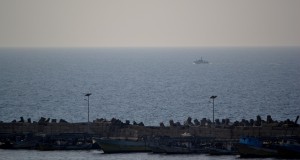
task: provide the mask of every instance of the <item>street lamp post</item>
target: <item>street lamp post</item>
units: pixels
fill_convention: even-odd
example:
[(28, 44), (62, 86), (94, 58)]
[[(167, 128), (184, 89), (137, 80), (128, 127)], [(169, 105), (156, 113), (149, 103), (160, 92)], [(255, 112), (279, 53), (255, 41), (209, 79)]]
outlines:
[(214, 99), (218, 96), (213, 96), (215, 95), (212, 96), (209, 98), (213, 100), (213, 125), (215, 123), (214, 120)]
[(89, 122), (89, 97), (91, 94), (92, 93), (88, 93), (84, 95), (88, 97), (87, 102), (88, 100), (88, 124)]

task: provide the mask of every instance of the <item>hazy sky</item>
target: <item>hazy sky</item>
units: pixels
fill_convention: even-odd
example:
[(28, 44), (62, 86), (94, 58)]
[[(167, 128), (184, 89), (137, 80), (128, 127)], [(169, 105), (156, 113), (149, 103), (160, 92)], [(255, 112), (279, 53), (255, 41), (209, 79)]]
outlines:
[(234, 46), (300, 46), (300, 0), (209, 0), (205, 1), (201, 0), (0, 0), (0, 47), (100, 47), (129, 46)]

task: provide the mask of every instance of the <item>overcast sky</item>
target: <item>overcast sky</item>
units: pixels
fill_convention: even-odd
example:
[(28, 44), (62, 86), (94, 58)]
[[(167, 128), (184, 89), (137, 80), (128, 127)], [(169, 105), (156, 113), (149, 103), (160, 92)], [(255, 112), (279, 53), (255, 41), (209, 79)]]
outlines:
[(300, 46), (300, 0), (210, 0), (206, 1), (200, 0), (80, 0), (0, 0), (0, 47), (122, 47), (127, 46), (131, 47), (170, 46), (178, 47), (185, 46)]

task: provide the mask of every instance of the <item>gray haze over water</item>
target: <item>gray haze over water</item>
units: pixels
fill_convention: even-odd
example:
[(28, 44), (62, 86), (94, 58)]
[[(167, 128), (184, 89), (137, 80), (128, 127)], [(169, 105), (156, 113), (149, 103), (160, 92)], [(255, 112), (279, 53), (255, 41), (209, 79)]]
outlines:
[[(284, 120), (288, 118), (294, 120), (300, 113), (300, 48), (294, 48), (124, 48), (62, 49), (9, 49), (1, 48), (0, 53), (0, 120), (7, 122), (17, 119), (21, 116), (32, 119), (37, 121), (41, 116), (57, 119), (63, 118), (70, 122), (87, 122), (87, 101), (85, 101), (84, 93), (91, 92), (90, 101), (90, 120), (101, 118), (110, 119), (114, 117), (123, 121), (128, 120), (139, 122), (143, 122), (147, 125), (157, 125), (161, 122), (167, 123), (171, 119), (182, 122), (189, 116), (198, 119), (207, 118), (212, 119), (212, 105), (209, 98), (212, 94), (218, 96), (215, 100), (215, 118), (228, 118), (232, 121), (251, 118), (255, 119), (257, 115), (261, 115), (264, 120), (268, 114), (278, 120)], [(193, 61), (202, 58), (210, 62), (210, 64), (193, 65)]]

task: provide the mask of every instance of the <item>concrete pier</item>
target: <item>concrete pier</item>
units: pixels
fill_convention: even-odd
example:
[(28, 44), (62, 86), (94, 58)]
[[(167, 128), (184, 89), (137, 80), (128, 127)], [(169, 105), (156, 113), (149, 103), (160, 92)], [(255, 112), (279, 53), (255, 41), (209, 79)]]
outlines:
[(166, 136), (177, 137), (185, 133), (189, 133), (193, 136), (197, 136), (212, 137), (224, 139), (237, 139), (242, 136), (255, 136), (259, 137), (276, 136), (284, 136), (291, 135), (300, 136), (300, 128), (297, 122), (288, 121), (278, 122), (271, 120), (271, 117), (267, 117), (267, 121), (262, 121), (258, 123), (254, 121), (253, 122), (244, 120), (240, 122), (229, 123), (225, 120), (214, 124), (204, 123), (197, 122), (197, 125), (192, 123), (190, 117), (185, 125), (176, 125), (171, 121), (169, 126), (160, 124), (160, 126), (145, 126), (141, 123), (134, 123), (135, 125), (129, 123), (128, 121), (124, 123), (117, 119), (113, 119), (108, 121), (103, 119), (88, 123), (68, 123), (65, 121), (61, 121), (58, 123), (49, 119), (42, 118), (42, 121), (31, 123), (22, 121), (18, 122), (7, 123), (1, 122), (0, 125), (0, 135), (15, 134), (23, 134), (27, 133), (52, 135), (64, 133), (87, 133), (92, 135), (96, 135), (100, 137), (127, 137), (150, 136)]

